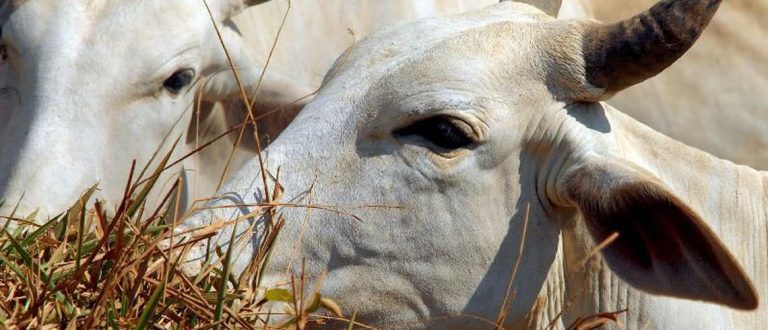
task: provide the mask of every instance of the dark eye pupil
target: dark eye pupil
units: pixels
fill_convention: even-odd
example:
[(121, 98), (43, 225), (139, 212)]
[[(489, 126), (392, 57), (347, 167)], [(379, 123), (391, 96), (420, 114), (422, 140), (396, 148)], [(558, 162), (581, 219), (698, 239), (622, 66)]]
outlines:
[[(0, 44), (0, 60), (4, 61), (5, 60), (7, 59), (7, 54), (6, 47), (4, 44)], [(2, 39), (2, 28), (0, 28), (0, 42)]]
[(467, 137), (465, 133), (454, 125), (448, 118), (438, 116), (426, 119), (404, 128), (394, 131), (394, 135), (405, 136), (419, 136), (439, 147), (444, 149), (451, 150), (467, 147), (473, 143), (472, 139)]
[(185, 69), (176, 72), (163, 82), (163, 87), (167, 89), (171, 92), (175, 94), (180, 92), (183, 88), (187, 86), (191, 83), (193, 79), (195, 74), (192, 69)]

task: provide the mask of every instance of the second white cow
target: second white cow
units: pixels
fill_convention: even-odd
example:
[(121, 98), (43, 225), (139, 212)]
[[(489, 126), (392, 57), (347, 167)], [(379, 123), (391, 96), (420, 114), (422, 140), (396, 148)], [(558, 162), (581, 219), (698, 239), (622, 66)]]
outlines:
[[(509, 1), (457, 17), (429, 19), (383, 30), (356, 44), (336, 62), (315, 99), (263, 153), (264, 164), (251, 160), (220, 192), (221, 198), (179, 226), (180, 231), (239, 218), (237, 229), (229, 225), (208, 245), (197, 246), (189, 256), (187, 271), (193, 271), (216, 244), (226, 249), (233, 231), (242, 242), (235, 244), (234, 270), (241, 271), (249, 264), (272, 220), (265, 207), (275, 205), (287, 220), (272, 251), (263, 285), (283, 284), (305, 262), (308, 274), (328, 273), (318, 287), (364, 323), (391, 328), (489, 328), (504, 313), (506, 328), (564, 328), (583, 316), (628, 309), (619, 316), (626, 328), (715, 329), (746, 329), (760, 327), (768, 317), (768, 308), (757, 297), (768, 292), (767, 174), (725, 161), (675, 141), (643, 125), (601, 101), (666, 69), (692, 45), (720, 5), (717, 0), (665, 0), (634, 18), (610, 25), (578, 20), (558, 21), (531, 6)], [(283, 193), (279, 201), (272, 200), (278, 170)], [(599, 250), (603, 258), (589, 258)]]

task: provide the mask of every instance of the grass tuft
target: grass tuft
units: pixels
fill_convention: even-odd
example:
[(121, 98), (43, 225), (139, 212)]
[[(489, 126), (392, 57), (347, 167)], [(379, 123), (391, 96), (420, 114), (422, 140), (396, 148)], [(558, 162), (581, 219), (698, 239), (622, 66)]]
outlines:
[[(147, 178), (130, 176), (123, 199), (117, 205), (114, 212), (107, 212), (101, 200), (90, 201), (98, 187), (89, 187), (69, 210), (40, 225), (35, 224), (35, 213), (23, 219), (7, 216), (0, 228), (0, 329), (36, 328), (47, 329), (103, 328), (108, 329), (134, 328), (191, 329), (226, 328), (264, 329), (286, 327), (304, 329), (324, 320), (325, 315), (339, 316), (340, 310), (335, 302), (314, 291), (309, 299), (304, 299), (302, 291), (307, 277), (302, 273), (289, 288), (261, 288), (256, 286), (266, 264), (272, 246), (285, 220), (273, 207), (264, 207), (263, 212), (277, 219), (248, 269), (240, 276), (233, 276), (228, 265), (232, 259), (232, 245), (220, 253), (224, 256), (221, 266), (204, 268), (194, 279), (179, 271), (179, 265), (186, 250), (195, 242), (211, 237), (223, 227), (212, 228), (193, 240), (176, 242), (169, 246), (164, 243), (172, 240), (174, 213), (179, 209), (172, 204), (181, 187), (180, 179), (151, 210), (146, 198), (155, 187), (170, 158), (167, 154)], [(289, 312), (280, 320), (290, 320), (274, 326), (268, 320), (277, 316), (271, 309), (275, 302)]]

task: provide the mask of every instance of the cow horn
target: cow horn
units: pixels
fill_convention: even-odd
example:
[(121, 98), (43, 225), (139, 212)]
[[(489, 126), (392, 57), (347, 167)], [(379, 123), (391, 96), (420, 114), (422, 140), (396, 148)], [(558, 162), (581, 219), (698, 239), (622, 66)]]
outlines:
[(253, 6), (270, 1), (271, 0), (219, 0), (222, 16), (222, 18), (229, 18), (238, 14), (247, 8)]
[[(514, 1), (532, 5), (547, 13), (549, 15), (553, 17), (557, 17), (563, 0), (516, 0)], [(510, 1), (508, 0), (502, 0), (499, 2)]]
[(236, 5), (239, 5), (240, 7), (245, 8), (263, 3), (270, 1), (268, 0), (232, 0), (231, 2)]
[(602, 88), (608, 96), (656, 75), (668, 67), (685, 53), (699, 37), (720, 5), (721, 0), (663, 0), (644, 12), (630, 19), (611, 24), (600, 24), (590, 25), (585, 32), (583, 46), (584, 57), (586, 64), (586, 79), (592, 86)]

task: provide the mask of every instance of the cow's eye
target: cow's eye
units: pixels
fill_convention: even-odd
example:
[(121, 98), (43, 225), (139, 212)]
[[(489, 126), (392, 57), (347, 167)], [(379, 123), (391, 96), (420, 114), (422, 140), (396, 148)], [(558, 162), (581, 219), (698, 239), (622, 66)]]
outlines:
[(2, 28), (0, 28), (0, 61), (5, 61), (7, 58), (7, 52), (5, 44), (2, 41), (2, 36), (3, 36), (2, 32)]
[(195, 76), (195, 71), (192, 69), (183, 69), (175, 72), (168, 78), (163, 82), (163, 87), (173, 94), (178, 94), (186, 87), (191, 84)]
[(394, 135), (403, 137), (412, 136), (418, 136), (428, 141), (438, 147), (447, 150), (453, 150), (470, 146), (474, 141), (467, 133), (472, 131), (466, 123), (456, 118), (445, 116), (435, 116), (417, 122), (409, 126), (394, 131)]
[(5, 62), (8, 58), (8, 54), (6, 45), (3, 39), (3, 32), (1, 27), (0, 30), (0, 62)]

